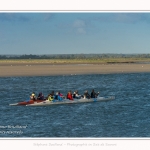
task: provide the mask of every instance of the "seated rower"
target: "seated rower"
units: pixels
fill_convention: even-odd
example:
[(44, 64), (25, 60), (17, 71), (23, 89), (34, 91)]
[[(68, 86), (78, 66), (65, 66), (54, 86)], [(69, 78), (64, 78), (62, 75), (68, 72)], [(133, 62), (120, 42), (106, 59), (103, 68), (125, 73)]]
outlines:
[(44, 94), (43, 96), (42, 92), (40, 92), (37, 98), (39, 100), (44, 100)]
[(54, 94), (54, 99), (57, 100), (61, 101), (63, 99), (60, 95), (59, 92), (56, 92), (55, 96)]
[(85, 98), (90, 99), (91, 98), (87, 90), (84, 92), (84, 100)]
[(50, 101), (54, 100), (54, 99), (52, 95), (53, 94), (49, 94), (48, 97), (49, 102)]
[(67, 99), (72, 100), (73, 100), (72, 94), (70, 90), (67, 95)]
[(60, 100), (65, 99), (65, 97), (61, 92), (60, 94), (60, 90), (58, 93), (59, 97), (59, 99), (62, 99)]
[(54, 96), (54, 91), (50, 92), (46, 98), (48, 100), (53, 100), (55, 95)]
[(58, 92), (56, 92), (55, 96), (54, 94), (54, 99), (57, 100), (58, 100)]
[(97, 98), (97, 96), (99, 95), (99, 91), (97, 94), (94, 90), (94, 88), (91, 93), (91, 98)]
[(62, 92), (61, 94), (59, 90), (58, 95), (62, 97), (63, 97), (63, 96)]
[(31, 100), (36, 100), (36, 97), (35, 92), (32, 92), (32, 93), (30, 97)]
[(79, 95), (77, 90), (76, 90), (73, 95), (73, 98), (80, 99), (81, 97), (81, 95)]

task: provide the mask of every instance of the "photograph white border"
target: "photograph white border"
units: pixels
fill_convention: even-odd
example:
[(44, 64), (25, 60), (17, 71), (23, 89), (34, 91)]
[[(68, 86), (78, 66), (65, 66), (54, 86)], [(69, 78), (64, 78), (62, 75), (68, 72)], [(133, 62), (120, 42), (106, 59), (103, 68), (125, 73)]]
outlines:
[[(149, 12), (150, 10), (149, 5), (149, 1), (147, 0), (91, 0), (11, 0), (13, 1), (7, 0), (0, 0), (0, 12), (17, 12), (15, 13), (22, 12)], [(15, 150), (26, 149), (30, 148), (34, 150), (40, 149), (45, 150), (52, 148), (53, 150), (62, 148), (81, 149), (86, 148), (86, 150), (93, 148), (96, 150), (106, 150), (110, 149), (115, 150), (130, 149), (134, 150), (141, 149), (148, 150), (150, 147), (149, 143), (150, 139), (148, 138), (0, 138), (0, 148), (6, 149), (15, 148)]]

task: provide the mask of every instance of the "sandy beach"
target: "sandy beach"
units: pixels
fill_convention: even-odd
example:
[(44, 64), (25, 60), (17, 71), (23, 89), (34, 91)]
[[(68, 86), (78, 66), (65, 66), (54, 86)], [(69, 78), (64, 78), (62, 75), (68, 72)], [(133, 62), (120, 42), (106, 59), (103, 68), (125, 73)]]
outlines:
[(60, 75), (70, 75), (89, 74), (101, 74), (120, 73), (131, 73), (146, 72), (150, 72), (150, 64), (141, 64), (131, 63), (123, 64), (125, 63), (111, 64), (25, 64), (19, 63), (21, 64), (0, 64), (0, 77), (4, 77), (21, 76), (41, 76)]

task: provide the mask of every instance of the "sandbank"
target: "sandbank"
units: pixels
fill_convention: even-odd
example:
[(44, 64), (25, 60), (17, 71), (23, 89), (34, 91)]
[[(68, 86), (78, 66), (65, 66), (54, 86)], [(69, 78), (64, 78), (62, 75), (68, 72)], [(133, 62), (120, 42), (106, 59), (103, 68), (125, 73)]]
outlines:
[(103, 74), (122, 73), (133, 73), (150, 72), (150, 64), (146, 64), (142, 63), (139, 64), (135, 63), (125, 63), (107, 64), (25, 64), (19, 63), (21, 64), (10, 64), (4, 65), (6, 64), (0, 64), (0, 77), (6, 77), (25, 76), (44, 76), (63, 75), (72, 75), (91, 74)]

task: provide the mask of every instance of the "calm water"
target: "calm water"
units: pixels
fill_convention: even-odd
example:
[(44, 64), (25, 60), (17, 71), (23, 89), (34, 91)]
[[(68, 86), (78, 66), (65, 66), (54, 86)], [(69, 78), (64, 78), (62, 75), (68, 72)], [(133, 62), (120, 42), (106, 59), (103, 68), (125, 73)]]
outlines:
[[(16, 77), (0, 78), (0, 117), (0, 137), (150, 137), (150, 74), (146, 73), (141, 73), (139, 74), (115, 74), (93, 75), (81, 75), (59, 76), (37, 77)], [(9, 106), (9, 104), (29, 99), (29, 96), (33, 90), (37, 94), (42, 91), (45, 96), (53, 90), (56, 91), (60, 91), (64, 94), (66, 94), (68, 90), (78, 90), (81, 95), (86, 90), (92, 91), (93, 87), (96, 91), (100, 91), (101, 96), (107, 96), (112, 95), (116, 97), (114, 101), (79, 104), (70, 104), (64, 105), (35, 107), (17, 106)]]

